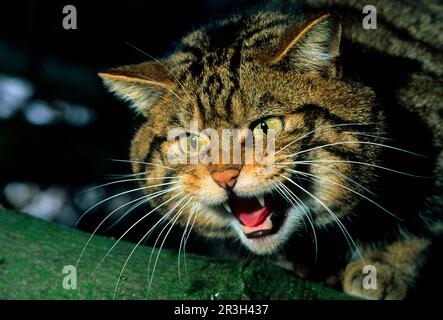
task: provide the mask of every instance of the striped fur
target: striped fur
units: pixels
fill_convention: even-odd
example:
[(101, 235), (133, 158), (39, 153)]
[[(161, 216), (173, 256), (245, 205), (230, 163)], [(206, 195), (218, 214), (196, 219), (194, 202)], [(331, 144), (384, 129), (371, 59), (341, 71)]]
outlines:
[[(365, 298), (404, 298), (416, 281), (430, 243), (427, 230), (417, 212), (395, 212), (407, 223), (403, 224), (376, 207), (368, 207), (366, 201), (358, 194), (367, 194), (367, 189), (378, 190), (385, 179), (378, 167), (385, 165), (385, 151), (379, 145), (385, 142), (375, 137), (384, 135), (390, 129), (386, 120), (385, 108), (377, 99), (375, 90), (364, 84), (348, 79), (339, 62), (342, 32), (340, 23), (331, 14), (290, 14), (268, 9), (237, 14), (203, 27), (185, 36), (171, 55), (161, 60), (113, 69), (100, 74), (108, 88), (119, 96), (131, 102), (137, 110), (146, 116), (146, 121), (139, 129), (132, 142), (131, 157), (134, 173), (144, 173), (144, 177), (180, 176), (180, 189), (174, 193), (184, 192), (200, 205), (194, 229), (206, 237), (239, 238), (234, 217), (219, 209), (220, 204), (227, 199), (227, 192), (215, 184), (210, 175), (210, 165), (170, 164), (167, 159), (167, 152), (177, 141), (167, 141), (168, 131), (177, 128), (188, 130), (190, 121), (197, 120), (200, 129), (248, 128), (259, 120), (272, 116), (283, 117), (286, 126), (276, 140), (277, 162), (286, 164), (277, 166), (267, 175), (257, 174), (263, 163), (243, 164), (235, 192), (241, 197), (249, 197), (275, 191), (275, 181), (284, 175), (296, 180), (293, 170), (301, 170), (317, 180), (309, 179), (305, 186), (318, 200), (308, 196), (286, 181), (284, 185), (301, 197), (309, 208), (319, 236), (336, 250), (337, 265), (328, 260), (332, 256), (323, 250), (323, 269), (312, 263), (312, 247), (309, 236), (304, 237), (302, 220), (293, 217), (290, 224), (261, 248), (243, 242), (253, 253), (270, 255), (285, 252), (297, 272), (297, 266), (308, 266), (313, 278), (343, 285), (345, 292)], [(378, 290), (370, 291), (361, 290), (361, 276), (362, 266), (354, 248), (345, 242), (334, 218), (324, 210), (328, 207), (352, 234), (368, 263), (377, 264), (382, 273)], [(189, 220), (190, 205), (178, 219), (177, 224), (185, 225)], [(287, 163), (292, 161), (323, 161), (315, 165)], [(168, 195), (152, 201), (151, 205), (158, 205), (172, 196)], [(165, 212), (173, 206), (172, 202), (161, 209)], [(297, 153), (309, 149), (313, 151)]]

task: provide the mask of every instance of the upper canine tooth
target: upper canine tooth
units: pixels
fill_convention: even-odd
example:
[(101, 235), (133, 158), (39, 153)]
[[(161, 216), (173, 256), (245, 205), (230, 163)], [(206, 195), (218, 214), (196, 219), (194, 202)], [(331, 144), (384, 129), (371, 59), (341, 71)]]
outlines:
[(230, 213), (232, 213), (232, 211), (228, 203), (224, 202), (223, 201), (223, 205), (226, 210)]
[(265, 205), (264, 196), (261, 196), (257, 197), (257, 198), (262, 207), (266, 206)]

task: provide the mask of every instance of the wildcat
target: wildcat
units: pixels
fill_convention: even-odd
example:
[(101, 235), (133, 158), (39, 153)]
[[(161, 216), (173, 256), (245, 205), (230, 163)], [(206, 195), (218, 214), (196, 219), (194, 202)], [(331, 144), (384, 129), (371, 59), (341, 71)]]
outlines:
[[(403, 25), (390, 16), (397, 9), (397, 17), (405, 7), (393, 0), (379, 22), (379, 30), (370, 33), (362, 29), (359, 7), (351, 0), (299, 5), (292, 3), (287, 6), (270, 5), (238, 13), (215, 21), (184, 36), (173, 53), (163, 59), (114, 68), (99, 74), (110, 91), (131, 104), (146, 120), (134, 137), (130, 154), (134, 174), (146, 179), (141, 186), (150, 186), (146, 193), (162, 191), (149, 202), (175, 224), (187, 227), (192, 223), (194, 230), (206, 237), (239, 241), (247, 254), (268, 257), (291, 268), (299, 276), (325, 282), (355, 296), (371, 299), (404, 299), (412, 293), (430, 256), (433, 240), (442, 231), (441, 152), (441, 93), (431, 88), (441, 86), (441, 56), (429, 37), (418, 31), (408, 39), (390, 30)], [(188, 130), (190, 121), (197, 121), (199, 129), (249, 129), (255, 140), (272, 132), (276, 134), (273, 170), (261, 171), (269, 164), (262, 161), (232, 163), (171, 163), (166, 155), (171, 150), (185, 154), (198, 154), (208, 143), (207, 139)], [(377, 274), (376, 286), (365, 287), (365, 266), (370, 266)], [(394, 141), (408, 140), (419, 143), (402, 148), (388, 139), (390, 133)], [(168, 139), (168, 131), (181, 129), (187, 132), (176, 139)], [(414, 37), (423, 43), (422, 47), (415, 45)], [(172, 184), (154, 186), (169, 179)], [(427, 154), (427, 158), (417, 153), (417, 148)]]

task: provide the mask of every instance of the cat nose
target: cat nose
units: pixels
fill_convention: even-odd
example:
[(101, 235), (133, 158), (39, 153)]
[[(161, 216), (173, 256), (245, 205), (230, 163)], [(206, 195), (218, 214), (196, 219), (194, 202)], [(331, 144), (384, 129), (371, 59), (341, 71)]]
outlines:
[(213, 172), (211, 175), (214, 181), (221, 187), (225, 189), (233, 189), (237, 181), (237, 177), (239, 176), (240, 172), (240, 170), (236, 169), (228, 169), (226, 170)]

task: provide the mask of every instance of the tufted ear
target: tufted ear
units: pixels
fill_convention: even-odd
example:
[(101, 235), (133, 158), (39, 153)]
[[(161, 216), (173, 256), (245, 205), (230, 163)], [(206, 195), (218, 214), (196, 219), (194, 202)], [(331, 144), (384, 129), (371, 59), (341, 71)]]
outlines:
[(125, 66), (109, 69), (98, 74), (102, 79), (109, 90), (124, 100), (130, 101), (137, 111), (144, 113), (152, 106), (158, 102), (168, 92), (172, 93), (176, 83), (171, 79), (169, 72), (163, 64), (156, 62), (145, 62), (138, 64)]
[(302, 72), (315, 72), (328, 77), (338, 77), (336, 61), (339, 55), (339, 50), (341, 35), (341, 26), (338, 20), (329, 14), (325, 14), (314, 20), (301, 26), (289, 28), (283, 36), (281, 40), (281, 48), (273, 58), (270, 64), (281, 66), (287, 69)]

